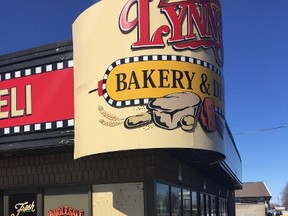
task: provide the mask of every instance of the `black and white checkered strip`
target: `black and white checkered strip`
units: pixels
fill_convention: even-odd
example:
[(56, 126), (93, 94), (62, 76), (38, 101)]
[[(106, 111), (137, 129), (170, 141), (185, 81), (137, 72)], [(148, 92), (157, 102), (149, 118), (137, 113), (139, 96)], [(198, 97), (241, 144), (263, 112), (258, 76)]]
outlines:
[(223, 79), (223, 75), (222, 73), (218, 68), (211, 64), (205, 61), (195, 58), (183, 56), (171, 55), (146, 55), (144, 56), (139, 56), (124, 58), (118, 60), (114, 62), (109, 66), (104, 75), (103, 80), (102, 87), (103, 95), (105, 99), (111, 106), (118, 107), (128, 106), (143, 105), (148, 104), (148, 103), (150, 99), (149, 98), (143, 99), (138, 99), (122, 101), (116, 101), (111, 98), (110, 97), (107, 92), (106, 85), (107, 80), (110, 73), (116, 66), (129, 63), (147, 61), (177, 61), (186, 62), (203, 66), (204, 67), (209, 69), (217, 74)]
[[(3, 73), (0, 74), (0, 81), (10, 80), (11, 79), (25, 77), (27, 76), (39, 74), (47, 72), (55, 71), (67, 68), (73, 67), (73, 60), (66, 60), (62, 61), (49, 64), (33, 67), (15, 71)], [(68, 120), (64, 120), (52, 122), (47, 122), (43, 123), (26, 125), (9, 127), (4, 128), (0, 128), (0, 135), (6, 135), (27, 132), (31, 132), (36, 131), (53, 129), (62, 128), (73, 126), (74, 126), (74, 121), (75, 120), (72, 119)]]
[(2, 73), (0, 75), (0, 81), (3, 81), (11, 79), (23, 77), (33, 75), (40, 74), (46, 72), (54, 71), (71, 67), (73, 67), (73, 60), (65, 60), (63, 61), (57, 62), (49, 64), (33, 67), (19, 70), (10, 72)]
[(44, 130), (58, 129), (70, 127), (74, 126), (74, 119), (68, 119), (70, 120), (65, 120), (50, 122), (40, 123), (27, 125), (8, 127), (4, 128), (0, 128), (0, 135), (5, 135), (21, 133), (30, 132), (34, 132)]
[(225, 115), (224, 111), (220, 108), (216, 106), (214, 106), (214, 111), (220, 115), (224, 117)]

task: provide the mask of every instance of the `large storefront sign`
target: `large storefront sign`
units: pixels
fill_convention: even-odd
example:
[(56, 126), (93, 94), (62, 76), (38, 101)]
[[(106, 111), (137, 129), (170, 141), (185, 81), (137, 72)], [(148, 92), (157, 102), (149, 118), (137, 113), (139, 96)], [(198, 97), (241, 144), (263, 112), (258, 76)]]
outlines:
[(18, 194), (16, 195), (10, 195), (9, 198), (9, 216), (37, 216), (37, 210), (36, 206), (37, 200), (37, 194)]
[(97, 3), (81, 14), (73, 24), (74, 68), (76, 134), (75, 135), (75, 158), (96, 153), (135, 149), (160, 148), (173, 148), (196, 149), (213, 151), (223, 155), (223, 130), (225, 130), (224, 84), (222, 71), (223, 61), (223, 53), (221, 9), (219, 0), (166, 1), (162, 0), (122, 0), (115, 2), (104, 0)]
[(73, 126), (74, 111), (73, 102), (74, 98), (73, 91), (73, 63), (66, 61), (53, 64), (45, 65), (1, 74), (0, 85), (0, 135), (3, 135), (34, 131), (64, 127), (66, 125)]

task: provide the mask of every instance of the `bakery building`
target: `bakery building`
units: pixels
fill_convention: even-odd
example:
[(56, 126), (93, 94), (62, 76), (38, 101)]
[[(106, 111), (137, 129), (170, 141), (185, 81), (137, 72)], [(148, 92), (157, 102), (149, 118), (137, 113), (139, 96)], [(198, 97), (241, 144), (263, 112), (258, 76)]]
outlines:
[[(200, 33), (193, 28), (188, 31), (183, 29), (182, 34), (190, 32), (190, 36), (198, 34), (198, 39), (186, 41), (180, 34), (173, 12), (176, 4), (163, 1), (147, 3), (141, 0), (137, 2), (120, 0), (111, 8), (108, 1), (98, 2), (78, 17), (73, 26), (73, 41), (60, 42), (0, 56), (0, 215), (17, 216), (23, 215), (64, 216), (127, 215), (134, 216), (207, 215), (214, 216), (235, 215), (235, 190), (240, 189), (242, 168), (240, 156), (225, 118), (222, 44), (219, 17), (213, 15), (220, 12), (220, 1), (206, 2), (196, 3), (178, 3), (196, 18), (199, 7), (207, 13), (206, 21), (209, 28), (201, 28), (200, 20), (194, 19), (194, 27), (199, 29)], [(202, 37), (205, 33), (213, 36), (208, 40)], [(92, 22), (91, 20), (107, 20), (107, 22)], [(102, 13), (111, 9), (114, 13)], [(212, 29), (212, 18), (216, 19)], [(150, 31), (145, 31), (149, 25)], [(135, 14), (135, 10), (142, 12)], [(113, 25), (116, 21), (120, 25)], [(183, 41), (178, 43), (181, 37)]]

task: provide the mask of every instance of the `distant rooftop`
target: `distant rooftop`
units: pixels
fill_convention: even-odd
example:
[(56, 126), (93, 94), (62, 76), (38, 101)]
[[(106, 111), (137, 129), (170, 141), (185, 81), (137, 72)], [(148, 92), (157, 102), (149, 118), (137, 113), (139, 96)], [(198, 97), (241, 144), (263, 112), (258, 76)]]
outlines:
[(245, 182), (247, 183), (242, 183), (242, 185), (243, 189), (235, 191), (235, 197), (238, 198), (257, 198), (255, 197), (261, 198), (259, 197), (271, 198), (272, 196), (269, 190), (264, 182)]

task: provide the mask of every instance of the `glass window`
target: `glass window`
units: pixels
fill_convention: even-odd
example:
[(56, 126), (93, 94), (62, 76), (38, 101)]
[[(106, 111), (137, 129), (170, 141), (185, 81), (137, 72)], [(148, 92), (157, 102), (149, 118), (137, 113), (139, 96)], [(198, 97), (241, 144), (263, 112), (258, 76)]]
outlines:
[(226, 199), (217, 197), (217, 196), (187, 189), (180, 187), (170, 185), (161, 183), (156, 183), (156, 191), (157, 195), (156, 200), (157, 212), (156, 216), (228, 216), (228, 200)]
[(222, 216), (223, 216), (223, 209), (222, 204), (222, 200), (220, 197), (219, 202), (219, 215)]
[(18, 215), (37, 216), (37, 195), (36, 193), (34, 194), (20, 194), (10, 195), (9, 198), (9, 215), (13, 216), (14, 215)]
[(184, 189), (183, 190), (183, 216), (191, 216), (191, 194), (190, 190)]
[(206, 215), (209, 216), (210, 216), (210, 209), (211, 211), (210, 204), (210, 195), (205, 194), (207, 195), (205, 195), (206, 199)]
[(201, 193), (200, 196), (200, 210), (201, 216), (205, 216), (205, 203), (206, 199), (205, 201), (205, 195)]
[(227, 200), (225, 199), (223, 200), (224, 204), (223, 207), (224, 205), (223, 213), (224, 211), (224, 216), (227, 216), (228, 215), (228, 211)]
[(172, 216), (182, 216), (182, 204), (181, 206), (182, 201), (182, 197), (181, 188), (177, 187), (171, 187), (171, 210)]
[(169, 190), (169, 186), (165, 184), (157, 183), (156, 186), (156, 202), (157, 212), (157, 216), (170, 216), (170, 207)]
[(197, 191), (196, 193), (196, 191), (192, 191), (192, 197), (191, 195), (192, 199), (192, 216), (197, 216), (198, 208)]
[(222, 198), (220, 198), (219, 201), (219, 212), (220, 214), (218, 215), (222, 216), (226, 216), (228, 215), (228, 211), (227, 200)]
[(211, 216), (216, 216), (216, 197), (215, 196), (211, 196)]

